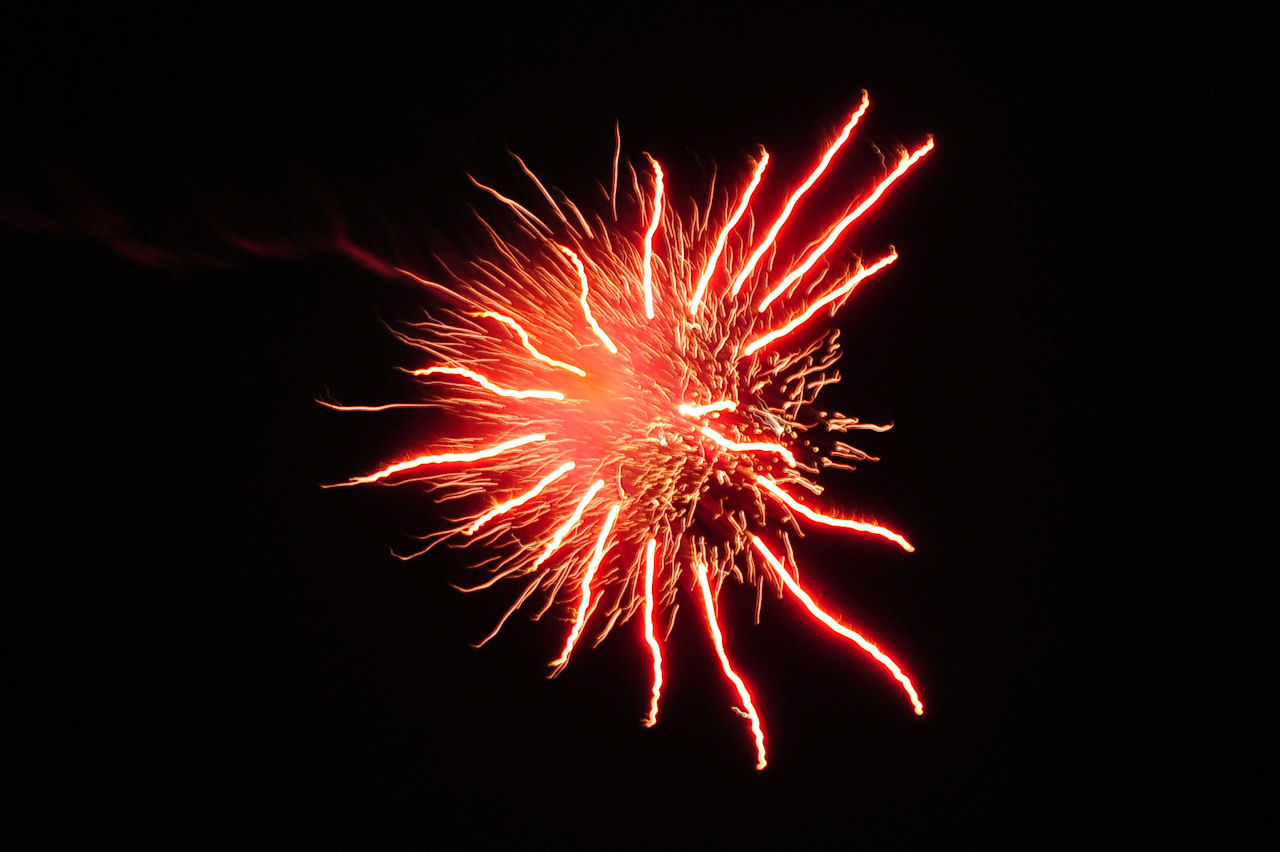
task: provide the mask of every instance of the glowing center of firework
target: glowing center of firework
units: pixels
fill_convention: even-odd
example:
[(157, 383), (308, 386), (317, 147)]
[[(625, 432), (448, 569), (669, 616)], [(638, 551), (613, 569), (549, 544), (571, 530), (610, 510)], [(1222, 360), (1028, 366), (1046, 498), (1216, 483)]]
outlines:
[[(488, 227), (496, 257), (472, 262), (451, 288), (405, 274), (449, 294), (465, 308), (414, 325), (401, 339), (427, 354), (430, 362), (408, 371), (431, 388), (428, 402), (331, 408), (366, 411), (413, 405), (449, 407), (466, 437), (440, 438), (430, 450), (341, 484), (424, 482), (442, 498), (470, 508), (457, 525), (434, 534), (414, 557), (455, 536), (496, 548), (488, 579), (468, 591), (523, 577), (525, 587), (482, 644), (536, 593), (541, 601), (535, 620), (561, 599), (571, 603), (571, 624), (552, 673), (561, 672), (590, 629), (598, 643), (614, 626), (640, 614), (652, 664), (652, 693), (645, 725), (656, 724), (663, 681), (660, 621), (671, 621), (683, 593), (703, 612), (710, 640), (755, 741), (758, 769), (766, 765), (765, 736), (749, 687), (731, 663), (717, 612), (719, 592), (728, 574), (757, 586), (757, 605), (765, 584), (795, 597), (818, 622), (867, 653), (896, 679), (919, 714), (924, 710), (911, 681), (881, 649), (818, 606), (765, 540), (780, 540), (790, 555), (787, 527), (806, 522), (873, 536), (913, 551), (905, 537), (873, 522), (824, 514), (811, 506), (819, 471), (873, 458), (838, 439), (822, 451), (800, 436), (811, 430), (888, 429), (816, 409), (819, 389), (837, 380), (838, 335), (827, 330), (801, 336), (820, 312), (834, 310), (863, 282), (898, 259), (895, 250), (826, 284), (822, 268), (834, 248), (897, 180), (932, 149), (932, 139), (908, 153), (797, 257), (781, 263), (792, 215), (831, 166), (870, 105), (865, 93), (858, 107), (756, 240), (751, 206), (770, 159), (763, 151), (744, 189), (723, 199), (721, 217), (704, 210), (684, 224), (667, 204), (663, 168), (651, 158), (645, 181), (633, 171), (637, 217), (631, 225), (588, 218), (568, 199), (552, 194), (517, 157), (555, 218), (549, 222), (509, 197), (475, 182), (517, 216), (522, 237), (509, 243)], [(617, 155), (610, 209), (617, 211)]]

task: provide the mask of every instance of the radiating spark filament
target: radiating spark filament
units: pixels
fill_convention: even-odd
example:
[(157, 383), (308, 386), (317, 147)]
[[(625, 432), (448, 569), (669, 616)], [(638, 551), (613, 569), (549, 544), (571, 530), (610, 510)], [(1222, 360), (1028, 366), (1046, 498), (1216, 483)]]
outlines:
[(758, 451), (775, 453), (783, 457), (789, 466), (796, 466), (796, 459), (790, 450), (778, 444), (765, 442), (758, 442), (740, 443), (728, 439), (710, 427), (702, 426), (699, 430), (703, 435), (709, 438), (722, 447), (735, 452), (751, 452)]
[(567, 664), (570, 655), (579, 638), (590, 607), (592, 595), (592, 581), (605, 555), (609, 534), (622, 507), (622, 504), (615, 504), (609, 511), (600, 533), (591, 559), (588, 564), (580, 585), (580, 600), (574, 623), (561, 655), (549, 665), (557, 667), (557, 671)]
[(903, 536), (879, 525), (832, 517), (815, 512), (797, 501), (783, 490), (768, 476), (758, 474), (754, 477), (762, 487), (791, 509), (820, 524), (874, 534), (896, 543), (906, 551), (912, 552), (916, 549)]
[(500, 396), (512, 398), (561, 400), (565, 399), (564, 394), (554, 391), (532, 390), (516, 390), (505, 388), (495, 384), (482, 374), (466, 368), (434, 366), (409, 371), (412, 375), (423, 376), (439, 374), (458, 375), (471, 379), (481, 386)]
[(378, 481), (399, 472), (427, 465), (444, 464), (454, 462), (470, 462), (497, 456), (509, 450), (546, 439), (547, 434), (538, 433), (507, 441), (486, 449), (468, 453), (447, 453), (422, 456), (404, 462), (393, 464), (369, 475), (354, 477), (347, 483), (338, 483), (331, 487), (360, 484), (366, 484)]
[(852, 115), (837, 138), (829, 147), (813, 171), (802, 185), (796, 189), (788, 199), (782, 211), (763, 240), (752, 254), (748, 262), (735, 278), (731, 290), (731, 295), (736, 295), (764, 255), (772, 245), (800, 199), (824, 172), (834, 156), (847, 140), (856, 125), (869, 106), (869, 97), (864, 90), (860, 106)]
[(689, 311), (691, 315), (696, 315), (709, 282), (726, 245), (729, 234), (749, 207), (751, 198), (760, 182), (770, 158), (768, 151), (762, 148), (762, 156), (756, 167), (753, 177), (742, 197), (737, 208), (721, 230), (715, 248), (706, 262), (703, 272), (699, 278), (694, 294), (689, 303)]
[(578, 255), (568, 248), (562, 245), (557, 245), (577, 269), (580, 282), (580, 303), (586, 320), (596, 335), (611, 353), (617, 355), (619, 350), (602, 328), (597, 324), (591, 312), (587, 299), (589, 287), (584, 265)]
[(646, 318), (651, 319), (655, 317), (652, 288), (652, 263), (653, 257), (652, 244), (654, 236), (661, 222), (664, 188), (662, 168), (658, 162), (649, 158), (654, 170), (655, 184), (652, 212), (649, 225), (644, 238), (643, 271), (643, 289)]
[(566, 462), (541, 480), (532, 488), (520, 495), (499, 505), (482, 515), (464, 530), (465, 534), (470, 535), (475, 533), (489, 521), (522, 505), (540, 494), (545, 488), (571, 470), (576, 466), (574, 462)]
[(532, 571), (538, 568), (559, 549), (568, 533), (574, 529), (580, 520), (588, 504), (605, 485), (605, 481), (601, 479), (595, 482), (581, 499), (572, 514), (554, 533), (551, 540), (530, 569)]
[(761, 771), (767, 764), (763, 732), (760, 719), (746, 685), (733, 669), (724, 648), (723, 639), (715, 611), (715, 606), (708, 581), (706, 565), (699, 562), (694, 565), (700, 590), (709, 633), (726, 677), (731, 681), (736, 690), (750, 724), (755, 740), (758, 760), (756, 768)]
[(800, 265), (794, 268), (760, 303), (758, 310), (762, 312), (775, 300), (785, 292), (817, 262), (831, 247), (846, 228), (872, 207), (885, 191), (914, 164), (935, 146), (931, 137), (925, 144), (908, 156), (904, 156), (897, 167), (883, 180), (863, 202), (831, 228), (827, 236)]
[(762, 336), (745, 347), (739, 357), (748, 357), (774, 341), (786, 336), (812, 317), (824, 307), (842, 298), (853, 290), (861, 281), (874, 274), (895, 261), (898, 257), (896, 250), (869, 267), (861, 269), (841, 285), (813, 303), (799, 315), (781, 327)]
[(523, 346), (534, 358), (555, 367), (572, 372), (583, 377), (587, 376), (585, 371), (573, 365), (550, 358), (535, 348), (531, 342), (529, 336), (523, 327), (515, 320), (505, 315), (492, 311), (480, 311), (468, 315), (479, 318), (491, 318), (503, 323), (514, 330), (520, 338)]
[(649, 713), (644, 722), (645, 727), (651, 727), (656, 723), (662, 683), (662, 659), (661, 650), (656, 638), (653, 625), (654, 598), (653, 585), (655, 569), (655, 560), (656, 540), (650, 537), (646, 549), (646, 565), (644, 583), (644, 635), (651, 652), (653, 663), (653, 678)]
[(694, 405), (685, 403), (681, 403), (677, 408), (678, 412), (687, 416), (699, 418), (714, 412), (736, 410), (737, 403), (732, 400), (723, 400), (704, 405)]
[(801, 601), (811, 614), (834, 632), (852, 641), (869, 654), (890, 672), (907, 693), (917, 715), (923, 715), (924, 707), (910, 679), (893, 660), (886, 655), (874, 644), (858, 633), (842, 625), (820, 608), (788, 572), (781, 561), (776, 557), (758, 537), (752, 535), (752, 544), (765, 559), (780, 581)]

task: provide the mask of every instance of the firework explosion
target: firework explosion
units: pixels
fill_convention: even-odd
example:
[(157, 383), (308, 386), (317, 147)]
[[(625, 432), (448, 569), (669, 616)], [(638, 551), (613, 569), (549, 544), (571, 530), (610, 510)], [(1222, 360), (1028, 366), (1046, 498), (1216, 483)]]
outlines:
[(826, 268), (830, 252), (891, 185), (934, 147), (931, 139), (900, 157), (876, 185), (788, 262), (781, 262), (779, 240), (795, 210), (850, 137), (869, 105), (865, 92), (858, 108), (779, 211), (757, 223), (751, 202), (770, 160), (763, 149), (744, 188), (683, 222), (669, 205), (659, 162), (629, 172), (638, 208), (634, 228), (618, 223), (618, 153), (614, 158), (609, 221), (585, 216), (568, 198), (550, 191), (516, 158), (547, 205), (545, 217), (477, 182), (515, 215), (517, 236), (506, 239), (485, 223), (497, 254), (450, 271), (452, 286), (404, 273), (449, 297), (456, 307), (396, 334), (426, 355), (425, 365), (409, 370), (427, 388), (425, 401), (381, 406), (330, 406), (344, 411), (443, 406), (464, 437), (441, 437), (422, 453), (341, 484), (418, 484), (458, 509), (451, 526), (426, 537), (417, 557), (443, 541), (489, 545), (492, 555), (476, 567), (489, 575), (470, 592), (506, 579), (524, 582), (522, 591), (482, 644), (532, 598), (538, 619), (560, 600), (571, 606), (572, 620), (561, 652), (551, 663), (553, 676), (565, 667), (587, 630), (598, 643), (616, 626), (638, 615), (652, 659), (652, 692), (645, 725), (656, 724), (661, 694), (663, 647), (683, 594), (700, 610), (721, 665), (753, 733), (759, 769), (766, 766), (764, 734), (750, 691), (730, 662), (715, 607), (726, 577), (756, 587), (756, 617), (765, 587), (792, 594), (823, 625), (868, 653), (896, 679), (919, 715), (924, 708), (908, 676), (875, 645), (821, 609), (800, 584), (788, 532), (813, 523), (873, 535), (911, 552), (909, 541), (883, 526), (819, 512), (819, 473), (875, 459), (840, 438), (850, 431), (889, 429), (815, 407), (820, 389), (838, 380), (838, 330), (816, 330), (818, 313), (834, 314), (859, 284), (897, 259), (894, 251), (833, 277)]

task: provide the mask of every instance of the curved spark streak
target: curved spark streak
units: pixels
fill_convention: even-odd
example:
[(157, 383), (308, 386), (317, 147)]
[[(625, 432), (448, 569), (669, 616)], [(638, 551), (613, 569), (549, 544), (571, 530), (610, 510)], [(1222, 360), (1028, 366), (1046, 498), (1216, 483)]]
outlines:
[(654, 598), (653, 587), (655, 561), (656, 539), (649, 538), (646, 550), (646, 565), (644, 583), (644, 635), (652, 656), (653, 681), (649, 714), (644, 721), (645, 727), (651, 727), (656, 724), (660, 694), (663, 680), (662, 671), (662, 654), (654, 632), (653, 621)]
[(834, 156), (847, 140), (855, 127), (869, 106), (869, 95), (863, 90), (861, 104), (848, 121), (837, 138), (829, 147), (814, 170), (802, 185), (793, 192), (765, 238), (753, 253), (748, 262), (735, 279), (730, 293), (735, 296), (740, 290), (745, 280), (752, 272), (773, 243), (800, 199), (824, 172)]
[(737, 452), (746, 452), (759, 451), (776, 453), (784, 458), (789, 466), (796, 467), (796, 459), (790, 450), (778, 444), (762, 442), (739, 443), (728, 439), (710, 427), (702, 426), (699, 431), (719, 445), (729, 450)]
[(346, 483), (338, 483), (327, 487), (335, 487), (359, 484), (368, 484), (383, 479), (396, 473), (426, 465), (443, 464), (453, 462), (473, 461), (498, 456), (508, 450), (547, 439), (547, 435), (542, 432), (510, 440), (486, 449), (468, 453), (450, 453), (422, 456), (403, 462), (394, 464), (368, 475), (355, 477)]
[(805, 591), (786, 570), (783, 564), (764, 544), (758, 537), (752, 535), (752, 543), (765, 559), (780, 581), (799, 599), (812, 615), (837, 634), (851, 640), (885, 667), (902, 686), (906, 692), (917, 715), (923, 715), (924, 707), (910, 679), (893, 660), (886, 655), (874, 644), (858, 633), (842, 625), (819, 607)]
[(515, 319), (493, 311), (470, 312), (470, 316), (480, 318), (492, 318), (506, 325), (514, 330), (520, 338), (523, 346), (533, 357), (545, 363), (574, 373), (582, 377), (586, 376), (585, 371), (573, 365), (550, 358), (535, 348), (531, 342), (528, 333)]
[(334, 411), (353, 412), (378, 412), (397, 409), (416, 408), (424, 408), (437, 407), (432, 403), (392, 403), (372, 406), (350, 405), (342, 405), (321, 400), (315, 400), (319, 404)]
[(896, 543), (908, 552), (914, 552), (915, 548), (903, 536), (879, 525), (832, 517), (815, 512), (797, 501), (781, 488), (770, 477), (763, 475), (756, 475), (757, 482), (785, 505), (812, 520), (823, 525), (874, 534)]
[(739, 357), (747, 357), (776, 340), (785, 336), (811, 318), (826, 305), (836, 301), (848, 294), (864, 279), (874, 274), (895, 261), (898, 257), (896, 250), (871, 266), (860, 270), (835, 289), (813, 303), (798, 316), (781, 327), (764, 335), (746, 346)]
[(866, 199), (832, 228), (825, 239), (814, 249), (802, 264), (791, 271), (762, 301), (757, 309), (762, 312), (775, 300), (785, 292), (811, 268), (831, 247), (846, 228), (872, 207), (884, 192), (915, 163), (934, 148), (934, 140), (930, 137), (925, 144), (908, 156), (904, 156), (894, 171), (884, 179)]
[(480, 182), (472, 176), (468, 175), (472, 183), (480, 189), (488, 193), (507, 206), (519, 217), (538, 226), (542, 231), (546, 232), (550, 230), (541, 220), (527, 208), (510, 198), (500, 193), (496, 190)]
[(763, 732), (760, 719), (745, 683), (733, 669), (724, 648), (723, 638), (715, 612), (715, 607), (708, 581), (706, 565), (699, 563), (694, 564), (707, 622), (708, 629), (725, 675), (733, 684), (745, 709), (745, 716), (749, 720), (755, 741), (758, 760), (756, 768), (761, 771), (767, 764)]
[(581, 499), (574, 511), (570, 516), (557, 530), (543, 552), (531, 567), (530, 571), (536, 570), (540, 566), (559, 549), (568, 533), (576, 527), (589, 503), (604, 486), (606, 482), (602, 479), (595, 482)]
[(650, 158), (655, 173), (655, 187), (652, 211), (649, 226), (644, 238), (643, 273), (643, 288), (646, 318), (651, 319), (655, 317), (653, 301), (652, 284), (652, 242), (661, 221), (664, 187), (662, 168), (658, 162)]
[(557, 672), (567, 664), (570, 655), (579, 638), (591, 605), (592, 591), (591, 584), (607, 549), (607, 539), (623, 504), (615, 504), (609, 511), (596, 543), (595, 550), (582, 579), (580, 589), (580, 601), (574, 623), (561, 655), (549, 664), (556, 667)]
[(482, 374), (465, 368), (434, 366), (427, 368), (420, 368), (409, 371), (413, 376), (424, 376), (442, 374), (463, 376), (472, 380), (482, 387), (500, 396), (511, 398), (561, 400), (565, 398), (564, 394), (554, 391), (530, 390), (516, 390), (505, 388), (495, 384)]
[(581, 290), (580, 295), (580, 303), (586, 320), (596, 335), (611, 353), (617, 355), (619, 350), (609, 337), (594, 319), (587, 301), (589, 287), (584, 265), (578, 255), (565, 246), (557, 244), (558, 248), (563, 252), (576, 268), (580, 281)]
[(696, 315), (709, 282), (716, 269), (716, 265), (726, 245), (729, 234), (748, 208), (751, 198), (760, 182), (770, 158), (768, 151), (762, 148), (762, 157), (757, 165), (752, 179), (744, 193), (735, 211), (722, 229), (714, 249), (707, 261), (703, 272), (698, 281), (694, 294), (689, 303), (689, 311), (691, 315)]
[(549, 485), (577, 466), (574, 462), (566, 462), (541, 480), (532, 488), (520, 495), (499, 505), (482, 515), (464, 530), (465, 534), (472, 535), (489, 521), (515, 508), (520, 506), (537, 496)]
[(678, 412), (685, 415), (693, 417), (701, 417), (714, 412), (736, 410), (737, 402), (730, 400), (723, 400), (704, 405), (694, 405), (686, 403), (681, 403), (677, 408)]

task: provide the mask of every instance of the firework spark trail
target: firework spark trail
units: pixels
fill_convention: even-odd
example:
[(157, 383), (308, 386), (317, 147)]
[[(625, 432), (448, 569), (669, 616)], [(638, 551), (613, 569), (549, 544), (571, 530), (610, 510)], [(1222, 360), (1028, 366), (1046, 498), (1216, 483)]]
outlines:
[(652, 686), (645, 726), (656, 724), (663, 685), (663, 650), (655, 623), (665, 617), (668, 635), (682, 595), (698, 602), (723, 672), (734, 688), (755, 742), (758, 769), (766, 765), (763, 725), (752, 696), (728, 657), (715, 603), (728, 576), (756, 586), (756, 619), (766, 583), (795, 596), (815, 619), (881, 663), (907, 692), (918, 714), (924, 709), (909, 678), (878, 647), (819, 608), (761, 538), (779, 539), (792, 563), (790, 534), (801, 518), (827, 527), (876, 537), (912, 551), (906, 538), (878, 524), (819, 513), (792, 495), (796, 487), (818, 495), (817, 473), (876, 459), (827, 433), (889, 429), (816, 407), (820, 389), (838, 380), (838, 331), (813, 330), (817, 314), (838, 309), (859, 284), (896, 261), (896, 251), (835, 278), (835, 286), (803, 282), (895, 182), (933, 149), (932, 139), (910, 152), (902, 151), (891, 171), (796, 257), (783, 233), (804, 196), (829, 171), (869, 106), (865, 92), (860, 104), (757, 240), (752, 205), (771, 157), (764, 149), (744, 187), (682, 221), (666, 198), (666, 173), (653, 157), (650, 189), (631, 168), (631, 216), (619, 204), (619, 139), (608, 196), (610, 220), (588, 218), (564, 194), (550, 192), (521, 159), (515, 161), (554, 215), (545, 220), (524, 204), (471, 178), (516, 218), (514, 239), (480, 220), (496, 254), (467, 261), (465, 271), (446, 270), (455, 283), (446, 285), (400, 270), (460, 306), (412, 325), (399, 339), (428, 355), (428, 363), (408, 370), (429, 394), (424, 401), (372, 406), (325, 405), (343, 411), (376, 411), (399, 407), (446, 407), (458, 432), (429, 450), (338, 485), (415, 482), (465, 508), (455, 527), (430, 535), (418, 555), (455, 536), (495, 548), (486, 580), (462, 590), (475, 592), (507, 578), (527, 578), (525, 587), (479, 646), (493, 638), (511, 615), (538, 594), (537, 619), (558, 602), (572, 604), (571, 624), (551, 674), (562, 671), (591, 624), (599, 643), (615, 626), (637, 616), (652, 660)]
[(808, 258), (786, 275), (778, 285), (760, 303), (758, 310), (762, 312), (775, 300), (785, 292), (807, 272), (822, 258), (848, 226), (869, 210), (890, 185), (906, 172), (915, 163), (933, 149), (934, 143), (931, 139), (911, 154), (903, 157), (893, 172), (882, 181), (862, 203), (830, 229), (827, 237), (813, 249)]
[(535, 358), (545, 363), (576, 374), (582, 377), (586, 376), (585, 371), (578, 367), (549, 357), (538, 350), (533, 346), (527, 333), (517, 321), (511, 318), (493, 311), (478, 311), (468, 315), (475, 317), (485, 317), (495, 319), (513, 329), (520, 337), (523, 347)]
[(570, 655), (577, 642), (585, 623), (590, 608), (592, 597), (592, 581), (606, 552), (608, 537), (621, 509), (621, 504), (615, 504), (610, 510), (598, 537), (593, 556), (583, 576), (580, 591), (581, 596), (573, 627), (567, 639), (561, 655), (550, 664), (558, 669), (567, 664)]
[(533, 434), (504, 442), (486, 449), (468, 453), (447, 453), (422, 456), (403, 462), (393, 464), (371, 474), (354, 477), (347, 483), (338, 483), (330, 487), (337, 487), (345, 485), (366, 484), (381, 480), (406, 470), (414, 469), (426, 465), (446, 464), (454, 462), (469, 462), (497, 456), (507, 451), (547, 438), (547, 434)]
[(899, 666), (875, 645), (856, 632), (840, 624), (832, 617), (821, 609), (786, 570), (783, 564), (758, 537), (752, 536), (752, 543), (765, 559), (783, 585), (799, 599), (810, 613), (837, 634), (849, 639), (855, 643), (885, 667), (903, 687), (908, 695), (917, 715), (923, 715), (924, 708), (911, 681), (902, 671)]
[(456, 375), (468, 378), (475, 382), (482, 387), (500, 396), (521, 399), (540, 399), (561, 400), (565, 398), (563, 393), (555, 391), (533, 390), (519, 390), (506, 388), (495, 384), (482, 374), (466, 368), (460, 368), (436, 366), (427, 368), (422, 368), (409, 371), (414, 376), (424, 376), (438, 374)]
[(714, 249), (706, 261), (704, 270), (698, 281), (694, 294), (689, 303), (690, 315), (696, 315), (710, 280), (716, 270), (716, 266), (725, 248), (729, 236), (749, 206), (751, 198), (762, 179), (764, 171), (768, 164), (771, 155), (762, 149), (762, 156), (756, 168), (751, 181), (742, 196), (737, 208), (721, 230)]
[(563, 464), (541, 480), (532, 488), (522, 494), (503, 503), (482, 515), (464, 529), (465, 534), (472, 535), (492, 519), (523, 505), (540, 494), (548, 486), (575, 467), (575, 463), (570, 461)]
[(894, 250), (871, 266), (860, 270), (848, 279), (843, 284), (809, 305), (805, 310), (781, 327), (765, 334), (745, 346), (740, 357), (748, 357), (773, 342), (789, 334), (815, 315), (825, 306), (842, 298), (852, 292), (861, 281), (874, 274), (895, 261), (898, 256)]
[(656, 540), (650, 538), (646, 548), (646, 564), (644, 584), (644, 629), (645, 639), (650, 649), (653, 660), (653, 683), (651, 693), (650, 711), (644, 722), (645, 726), (650, 727), (656, 724), (660, 694), (663, 680), (661, 650), (654, 633), (653, 622), (654, 599), (653, 584), (655, 569), (655, 560)]
[(837, 138), (829, 147), (813, 171), (802, 185), (796, 189), (788, 199), (782, 211), (764, 239), (752, 254), (748, 262), (734, 279), (731, 291), (734, 296), (740, 291), (744, 283), (754, 270), (762, 257), (774, 243), (784, 225), (788, 220), (797, 203), (822, 175), (836, 154), (848, 139), (853, 130), (869, 106), (869, 98), (864, 91), (862, 102), (846, 124)]
[(797, 501), (778, 486), (776, 482), (766, 475), (756, 475), (756, 481), (767, 491), (787, 506), (814, 521), (828, 526), (875, 534), (894, 542), (908, 552), (912, 552), (916, 549), (902, 536), (879, 525), (832, 517), (815, 512)]
[(724, 647), (722, 634), (715, 611), (715, 605), (707, 576), (706, 566), (700, 562), (694, 565), (709, 632), (724, 673), (734, 686), (745, 709), (741, 711), (749, 720), (757, 751), (757, 769), (764, 769), (767, 764), (762, 725), (747, 688), (739, 675), (733, 669)]
[(661, 222), (664, 187), (664, 176), (660, 165), (657, 161), (651, 160), (655, 176), (655, 186), (652, 212), (650, 218), (650, 223), (644, 239), (643, 278), (643, 288), (646, 317), (652, 320), (655, 316), (653, 297), (652, 270), (653, 252), (652, 247), (653, 239)]

